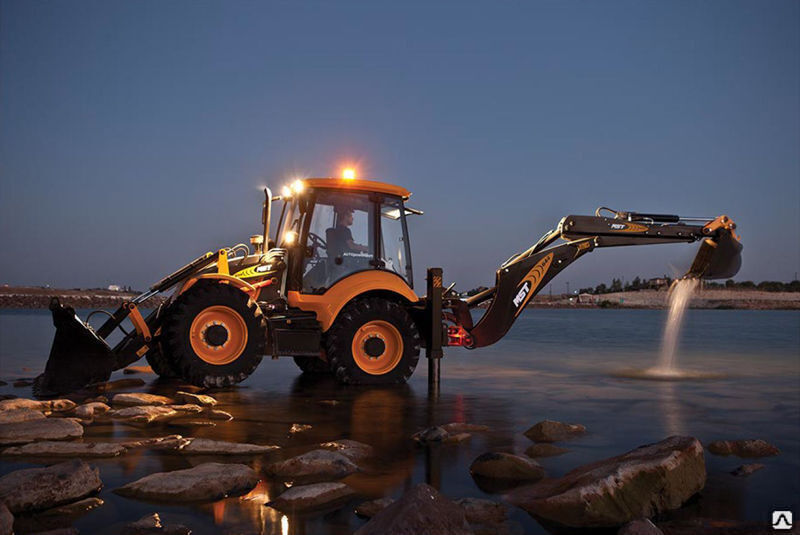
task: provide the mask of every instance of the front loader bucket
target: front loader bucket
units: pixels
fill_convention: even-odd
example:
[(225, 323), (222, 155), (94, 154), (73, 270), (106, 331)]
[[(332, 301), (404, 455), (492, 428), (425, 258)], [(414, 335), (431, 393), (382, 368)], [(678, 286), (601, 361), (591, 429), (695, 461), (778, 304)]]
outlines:
[(703, 240), (691, 267), (683, 278), (728, 279), (736, 275), (741, 267), (741, 252), (743, 247), (739, 240), (729, 230), (723, 230), (716, 238), (707, 238)]
[(76, 391), (89, 384), (108, 380), (115, 366), (116, 359), (107, 343), (101, 338), (85, 323), (77, 317), (73, 308), (61, 305), (57, 298), (52, 298), (50, 305), (56, 332), (44, 373), (36, 378), (33, 388), (36, 396), (44, 397)]

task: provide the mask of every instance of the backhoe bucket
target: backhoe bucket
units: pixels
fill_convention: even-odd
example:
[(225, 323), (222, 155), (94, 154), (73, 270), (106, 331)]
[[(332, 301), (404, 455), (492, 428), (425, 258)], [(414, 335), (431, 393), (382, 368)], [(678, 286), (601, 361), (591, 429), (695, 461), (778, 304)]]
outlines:
[(61, 305), (57, 298), (52, 298), (50, 305), (56, 332), (44, 373), (36, 378), (33, 388), (35, 396), (44, 397), (79, 390), (89, 384), (108, 380), (115, 366), (116, 360), (108, 344), (101, 338), (85, 323), (77, 317), (73, 308)]
[(697, 254), (689, 270), (683, 278), (728, 279), (736, 275), (741, 267), (741, 253), (743, 246), (731, 231), (725, 230), (720, 232), (719, 236), (714, 238), (705, 238), (702, 242)]

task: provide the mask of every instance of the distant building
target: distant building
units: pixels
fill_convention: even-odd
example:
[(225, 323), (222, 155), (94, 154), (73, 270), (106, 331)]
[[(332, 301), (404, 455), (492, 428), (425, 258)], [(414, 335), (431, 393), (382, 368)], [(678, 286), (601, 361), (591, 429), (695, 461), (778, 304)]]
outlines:
[(669, 286), (670, 282), (668, 278), (652, 278), (647, 281), (648, 288), (655, 289), (665, 288)]
[(596, 302), (596, 298), (594, 295), (586, 293), (582, 293), (577, 296), (577, 302), (581, 304), (593, 304)]
[(111, 291), (119, 292), (122, 291), (122, 287), (120, 285), (112, 284), (107, 287), (108, 290)]

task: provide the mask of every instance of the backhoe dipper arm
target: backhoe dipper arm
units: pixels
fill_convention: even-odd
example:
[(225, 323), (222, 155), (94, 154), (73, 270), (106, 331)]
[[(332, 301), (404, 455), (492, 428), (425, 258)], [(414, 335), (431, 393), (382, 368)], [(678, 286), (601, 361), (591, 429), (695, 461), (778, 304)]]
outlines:
[[(457, 325), (448, 330), (451, 345), (463, 345), (470, 348), (483, 347), (494, 343), (505, 335), (532, 297), (565, 268), (580, 257), (598, 247), (607, 247), (703, 241), (700, 251), (686, 276), (710, 278), (726, 278), (734, 275), (739, 270), (741, 245), (734, 231), (736, 225), (726, 216), (721, 216), (702, 225), (683, 224), (679, 216), (615, 212), (615, 218), (571, 215), (562, 219), (556, 230), (548, 232), (532, 248), (512, 257), (496, 271), (496, 286), (466, 300), (446, 299), (444, 305), (453, 311), (445, 317)], [(474, 326), (468, 310), (489, 299), (493, 299), (485, 313)], [(566, 243), (550, 247), (558, 238), (565, 239)]]

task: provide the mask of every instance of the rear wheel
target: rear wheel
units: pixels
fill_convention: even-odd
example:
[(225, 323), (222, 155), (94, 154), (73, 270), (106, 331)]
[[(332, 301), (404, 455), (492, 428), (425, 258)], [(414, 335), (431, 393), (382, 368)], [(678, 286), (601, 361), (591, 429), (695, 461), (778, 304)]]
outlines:
[(178, 297), (165, 321), (162, 333), (165, 356), (170, 367), (176, 371), (178, 376), (195, 385), (206, 387), (226, 387), (241, 382), (251, 374), (261, 361), (264, 347), (265, 325), (261, 312), (256, 303), (241, 291), (227, 284), (215, 283), (199, 283)]
[(351, 384), (382, 384), (403, 383), (412, 375), (418, 361), (420, 349), (420, 336), (417, 328), (404, 306), (396, 302), (376, 297), (370, 297), (355, 300), (344, 308), (328, 332), (326, 338), (326, 347), (331, 369), (339, 381)]

